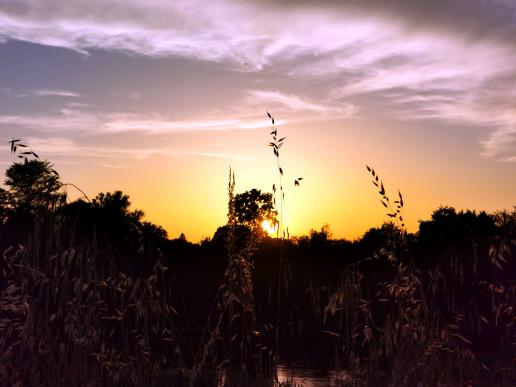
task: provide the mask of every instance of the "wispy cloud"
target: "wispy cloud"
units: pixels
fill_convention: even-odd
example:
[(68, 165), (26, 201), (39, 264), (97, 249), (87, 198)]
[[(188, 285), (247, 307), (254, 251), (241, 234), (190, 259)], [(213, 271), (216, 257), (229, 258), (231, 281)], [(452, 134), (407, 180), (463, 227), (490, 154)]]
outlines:
[(101, 166), (105, 168), (112, 169), (121, 169), (129, 167), (127, 166), (129, 165), (120, 164), (102, 163)]
[(247, 100), (251, 105), (259, 105), (271, 109), (273, 108), (277, 111), (282, 111), (310, 113), (326, 114), (330, 113), (337, 114), (342, 114), (345, 116), (350, 116), (353, 111), (353, 106), (350, 104), (341, 103), (337, 105), (331, 103), (331, 102), (322, 104), (313, 102), (305, 98), (293, 94), (276, 91), (247, 90), (248, 97)]
[(70, 102), (66, 104), (67, 108), (68, 108), (71, 110), (75, 109), (90, 108), (94, 106), (92, 104), (77, 102)]
[(189, 119), (179, 120), (168, 119), (159, 115), (150, 115), (150, 117), (132, 114), (111, 114), (106, 116), (106, 120), (103, 127), (107, 132), (116, 132), (139, 131), (149, 133), (170, 133), (200, 131), (220, 131), (240, 129), (251, 129), (263, 127), (267, 127), (268, 123), (263, 118), (251, 117), (245, 117), (234, 119), (222, 119), (218, 117), (211, 118), (207, 117), (202, 120)]
[(269, 124), (263, 117), (243, 115), (239, 118), (231, 119), (225, 119), (218, 116), (205, 116), (202, 120), (191, 118), (187, 118), (180, 120), (168, 118), (158, 114), (108, 113), (70, 109), (62, 109), (58, 112), (53, 114), (27, 115), (0, 115), (0, 125), (20, 126), (44, 133), (75, 132), (80, 135), (132, 132), (141, 132), (145, 134), (172, 133), (203, 131), (219, 131), (264, 128)]
[(100, 127), (103, 123), (104, 119), (102, 115), (97, 113), (85, 112), (73, 109), (61, 109), (58, 113), (54, 113), (33, 115), (29, 114), (25, 115), (0, 115), (0, 125), (18, 126), (28, 128), (35, 131), (44, 132), (49, 132), (72, 131), (85, 133), (98, 132)]
[(128, 99), (139, 100), (141, 99), (141, 93), (137, 91), (135, 92), (130, 93), (128, 97), (130, 98)]
[(18, 94), (15, 96), (22, 97), (78, 97), (82, 96), (79, 93), (67, 90), (55, 89), (37, 89), (33, 90), (23, 93)]
[(512, 157), (508, 157), (500, 159), (500, 161), (507, 162), (516, 163), (516, 156), (510, 156)]
[[(150, 0), (144, 3), (128, 0), (121, 5), (100, 0), (93, 0), (87, 3), (76, 0), (70, 0), (65, 8), (59, 0), (47, 0), (44, 6), (36, 2), (0, 9), (0, 36), (53, 46), (64, 47), (86, 54), (93, 49), (102, 49), (133, 52), (156, 57), (179, 55), (208, 61), (229, 62), (238, 65), (241, 69), (258, 70), (281, 58), (295, 59), (300, 55), (330, 52), (350, 45), (378, 31), (378, 25), (369, 20), (354, 20), (348, 17), (345, 24), (335, 16), (335, 10), (311, 10), (308, 25), (306, 7), (285, 9), (279, 9), (266, 3), (243, 2), (239, 3), (217, 0), (209, 1), (190, 1), (180, 4), (158, 0)], [(289, 23), (284, 22), (288, 14)], [(339, 14), (346, 15), (342, 9)]]
[[(39, 154), (43, 156), (47, 155), (54, 156), (81, 158), (83, 157), (104, 160), (108, 159), (117, 160), (140, 160), (147, 159), (154, 156), (166, 156), (175, 157), (198, 156), (231, 160), (248, 161), (254, 161), (254, 158), (242, 154), (227, 152), (228, 153), (214, 152), (203, 149), (172, 147), (157, 147), (153, 148), (143, 147), (135, 147), (95, 146), (80, 144), (70, 138), (58, 137), (29, 137), (25, 140), (33, 149), (37, 149)], [(108, 162), (104, 162), (100, 164), (107, 168), (121, 168), (126, 166), (125, 164)]]
[[(84, 53), (96, 48), (136, 52), (140, 54), (156, 56), (181, 55), (206, 60), (221, 61), (228, 60), (243, 66), (256, 69), (286, 58), (296, 59), (304, 55), (320, 55), (348, 48), (359, 48), (389, 37), (395, 34), (407, 36), (407, 30), (428, 32), (436, 28), (437, 20), (450, 19), (451, 29), (459, 36), (474, 37), (480, 28), (487, 38), (499, 38), (500, 43), (513, 29), (514, 7), (501, 1), (492, 1), (503, 13), (484, 12), (494, 5), (481, 0), (471, 1), (458, 0), (450, 4), (443, 2), (430, 7), (423, 7), (415, 1), (396, 1), (399, 6), (388, 6), (383, 2), (368, 0), (313, 5), (306, 1), (292, 2), (246, 1), (237, 3), (223, 0), (202, 1), (194, 0), (179, 4), (161, 0), (149, 0), (144, 3), (134, 0), (128, 0), (122, 3), (99, 0), (83, 1), (69, 0), (64, 8), (60, 0), (48, 0), (43, 3), (27, 1), (0, 5), (0, 36), (54, 46), (66, 47)], [(484, 15), (482, 19), (472, 26), (467, 16)], [(352, 61), (361, 58), (359, 53)]]

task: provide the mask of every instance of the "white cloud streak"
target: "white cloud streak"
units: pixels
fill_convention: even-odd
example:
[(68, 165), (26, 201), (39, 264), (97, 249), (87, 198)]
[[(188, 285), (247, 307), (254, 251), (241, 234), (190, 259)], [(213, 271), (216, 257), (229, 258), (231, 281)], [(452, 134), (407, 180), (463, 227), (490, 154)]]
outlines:
[(175, 120), (156, 114), (110, 113), (93, 112), (74, 109), (61, 109), (58, 113), (39, 115), (0, 115), (0, 125), (24, 127), (42, 133), (55, 133), (72, 132), (76, 135), (104, 134), (109, 133), (140, 132), (147, 134), (174, 133), (204, 131), (220, 131), (264, 128), (270, 124), (264, 117), (248, 116), (243, 115), (239, 118), (231, 119), (222, 119), (218, 117), (206, 117), (202, 120), (192, 119)]
[[(245, 155), (230, 153), (211, 152), (200, 149), (188, 148), (173, 148), (169, 147), (157, 148), (133, 148), (106, 146), (90, 146), (80, 144), (68, 138), (60, 137), (29, 137), (26, 142), (33, 148), (38, 150), (39, 155), (48, 155), (66, 157), (78, 157), (97, 158), (103, 160), (109, 159), (140, 160), (147, 159), (154, 156), (167, 156), (174, 157), (197, 156), (252, 162), (253, 158)], [(125, 166), (125, 164), (115, 163), (102, 163), (103, 166), (109, 168), (116, 168)]]
[(282, 111), (296, 113), (313, 113), (338, 115), (344, 117), (350, 117), (354, 110), (353, 105), (345, 103), (335, 103), (332, 101), (323, 101), (323, 103), (317, 103), (293, 94), (289, 94), (278, 91), (247, 90), (248, 97), (247, 100), (250, 105), (259, 105), (265, 107), (274, 108), (275, 111)]
[(38, 90), (33, 90), (25, 93), (17, 94), (18, 97), (80, 97), (80, 94), (72, 91), (67, 90), (55, 89), (36, 89)]

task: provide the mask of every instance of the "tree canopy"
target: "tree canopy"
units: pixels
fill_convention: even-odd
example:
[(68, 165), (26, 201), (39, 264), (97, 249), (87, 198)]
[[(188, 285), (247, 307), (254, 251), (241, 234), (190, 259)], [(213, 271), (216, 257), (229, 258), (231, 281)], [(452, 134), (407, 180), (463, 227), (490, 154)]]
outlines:
[(467, 210), (458, 212), (452, 207), (440, 207), (432, 213), (431, 220), (421, 221), (419, 227), (419, 240), (426, 245), (440, 246), (447, 245), (455, 241), (480, 235), (489, 236), (495, 232), (495, 218), (482, 211), (478, 213), (474, 211)]
[(13, 206), (17, 209), (23, 210), (32, 214), (43, 209), (55, 209), (58, 204), (65, 198), (64, 193), (60, 192), (62, 185), (59, 175), (53, 170), (50, 162), (37, 159), (29, 160), (25, 159), (25, 162), (13, 163), (6, 171), (6, 178), (5, 183), (9, 188)]
[(259, 190), (253, 189), (243, 193), (235, 195), (235, 211), (237, 219), (237, 223), (253, 228), (257, 225), (260, 225), (262, 221), (267, 220), (274, 224), (277, 220), (277, 212), (274, 208), (273, 201), (273, 197), (271, 193), (263, 193)]

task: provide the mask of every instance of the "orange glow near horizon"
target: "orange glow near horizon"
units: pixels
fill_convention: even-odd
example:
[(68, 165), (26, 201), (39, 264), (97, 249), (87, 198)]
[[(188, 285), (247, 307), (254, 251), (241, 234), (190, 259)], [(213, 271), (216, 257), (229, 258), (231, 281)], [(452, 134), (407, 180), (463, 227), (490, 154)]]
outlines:
[(278, 228), (277, 224), (273, 224), (268, 220), (264, 220), (261, 225), (263, 230), (270, 236), (272, 236), (276, 234)]
[[(358, 131), (346, 130), (332, 136), (313, 135), (309, 124), (279, 126), (280, 135), (287, 136), (280, 158), (284, 173), (285, 202), (283, 208), (283, 227), (288, 229), (291, 236), (307, 235), (312, 228), (318, 230), (327, 223), (334, 238), (358, 239), (371, 227), (377, 227), (389, 219), (366, 169), (365, 164), (373, 166), (382, 178), (388, 195), (394, 200), (398, 189), (402, 192), (405, 202), (404, 216), (408, 231), (417, 232), (419, 220), (430, 218), (432, 212), (441, 205), (451, 205), (458, 209), (476, 209), (490, 212), (512, 207), (515, 190), (514, 184), (498, 189), (497, 180), (501, 174), (512, 174), (508, 165), (493, 174), (493, 167), (479, 159), (473, 165), (481, 179), (474, 178), (464, 174), (463, 156), (453, 154), (453, 144), (440, 147), (443, 154), (458, 161), (449, 165), (445, 157), (436, 159), (430, 165), (427, 161), (432, 149), (410, 147), (410, 140), (396, 135), (386, 136), (366, 123), (348, 122), (345, 127), (358, 126)], [(230, 165), (236, 176), (236, 193), (256, 188), (264, 192), (272, 192), (272, 184), (279, 185), (274, 156), (267, 144), (269, 137), (269, 128), (255, 130), (238, 132), (224, 133), (211, 134), (201, 133), (196, 136), (197, 142), (221, 148), (230, 142), (248, 155), (250, 160), (186, 156), (170, 157), (157, 155), (141, 159), (124, 169), (108, 168), (100, 175), (89, 167), (55, 163), (64, 180), (76, 183), (92, 197), (97, 193), (120, 189), (131, 197), (132, 208), (145, 211), (146, 219), (164, 227), (172, 239), (184, 232), (188, 240), (195, 242), (213, 235), (217, 228), (226, 223), (228, 170)], [(303, 177), (299, 187), (294, 185), (294, 178)], [(390, 151), (396, 146), (403, 149), (402, 154)], [(327, 123), (328, 131), (335, 127), (335, 123)], [(371, 142), (371, 132), (380, 138)], [(269, 224), (265, 229), (270, 235), (272, 228)]]

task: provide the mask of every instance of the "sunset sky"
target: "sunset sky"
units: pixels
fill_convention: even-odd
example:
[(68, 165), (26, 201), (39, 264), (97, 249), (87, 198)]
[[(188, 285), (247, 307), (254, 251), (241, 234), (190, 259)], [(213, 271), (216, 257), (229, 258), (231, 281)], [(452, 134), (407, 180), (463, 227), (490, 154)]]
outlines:
[[(225, 223), (227, 208), (227, 178), (229, 166), (235, 171), (237, 193), (253, 188), (270, 191), (277, 178), (274, 155), (268, 146), (270, 126), (266, 111), (275, 116), (281, 136), (287, 136), (281, 155), (286, 177), (285, 219), (292, 234), (299, 235), (329, 223), (335, 237), (357, 238), (370, 227), (380, 225), (386, 217), (364, 165), (372, 165), (382, 177), (388, 194), (394, 196), (398, 188), (404, 195), (408, 228), (412, 231), (440, 205), (492, 211), (516, 205), (516, 2), (512, 0), (399, 1), (216, 1), (126, 0), (122, 1), (0, 0), (0, 130), (3, 145), (0, 160), (3, 169), (13, 161), (6, 141), (19, 137), (43, 157), (53, 162), (65, 182), (75, 183), (93, 198), (97, 193), (119, 189), (130, 196), (133, 206), (144, 211), (148, 220), (163, 226), (173, 238), (184, 232), (190, 241), (212, 236), (217, 227)], [(294, 178), (303, 176), (301, 187), (294, 187)], [(69, 188), (72, 199), (79, 195)]]

